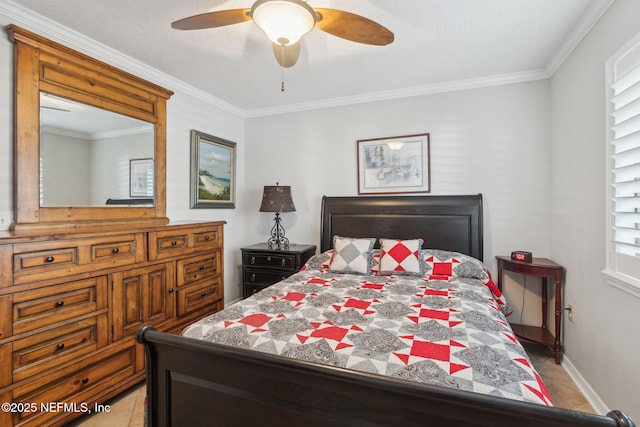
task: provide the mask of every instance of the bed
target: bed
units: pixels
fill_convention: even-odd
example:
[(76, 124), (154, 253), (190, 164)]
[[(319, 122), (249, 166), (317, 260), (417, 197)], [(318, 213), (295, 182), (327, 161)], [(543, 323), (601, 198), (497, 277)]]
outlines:
[(242, 426), (246, 425), (313, 426), (444, 426), (635, 426), (632, 420), (619, 410), (602, 416), (555, 408), (543, 384), (507, 322), (508, 307), (481, 262), (483, 256), (482, 195), (455, 196), (405, 196), (323, 197), (321, 213), (321, 251), (298, 273), (250, 297), (187, 327), (181, 337), (158, 332), (149, 327), (141, 328), (137, 338), (145, 347), (147, 358), (147, 418), (150, 426)]

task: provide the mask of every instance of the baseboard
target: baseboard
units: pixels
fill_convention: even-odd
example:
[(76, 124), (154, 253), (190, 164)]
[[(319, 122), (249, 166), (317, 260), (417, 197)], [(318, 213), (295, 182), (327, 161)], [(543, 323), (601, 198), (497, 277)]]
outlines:
[(607, 414), (610, 410), (607, 406), (585, 379), (571, 362), (569, 358), (565, 355), (563, 356), (561, 365), (585, 397), (596, 413), (602, 415)]

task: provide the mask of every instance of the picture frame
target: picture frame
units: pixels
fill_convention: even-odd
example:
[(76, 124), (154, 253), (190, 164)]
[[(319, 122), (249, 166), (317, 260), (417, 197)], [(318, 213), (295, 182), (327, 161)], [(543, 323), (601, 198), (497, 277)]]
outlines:
[(430, 133), (419, 134), (360, 140), (357, 141), (358, 175), (358, 194), (426, 193), (430, 193)]
[(155, 179), (154, 162), (152, 158), (145, 158), (141, 159), (130, 159), (130, 197), (154, 197), (155, 187)]
[(191, 185), (190, 192), (191, 208), (235, 208), (236, 162), (236, 143), (195, 130), (191, 130)]

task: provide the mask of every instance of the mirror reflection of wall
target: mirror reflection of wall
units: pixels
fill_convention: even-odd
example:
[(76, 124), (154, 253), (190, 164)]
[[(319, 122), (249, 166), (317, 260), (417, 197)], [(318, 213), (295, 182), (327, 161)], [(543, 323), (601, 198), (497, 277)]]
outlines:
[(154, 136), (152, 124), (111, 112), (50, 95), (41, 93), (41, 124), (40, 147), (41, 164), (40, 205), (48, 207), (63, 206), (104, 206), (107, 199), (130, 199), (130, 159), (154, 158)]

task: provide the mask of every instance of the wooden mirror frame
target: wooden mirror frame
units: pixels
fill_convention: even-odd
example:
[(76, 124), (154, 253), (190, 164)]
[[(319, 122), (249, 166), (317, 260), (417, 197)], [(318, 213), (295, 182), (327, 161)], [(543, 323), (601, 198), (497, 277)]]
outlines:
[[(14, 25), (4, 27), (11, 41), (15, 43), (14, 71), (15, 75), (14, 180), (14, 230), (45, 231), (61, 228), (82, 229), (86, 228), (149, 225), (160, 225), (170, 222), (166, 216), (166, 102), (173, 92)], [(153, 207), (92, 207), (40, 207), (40, 194), (39, 160), (40, 152), (40, 92), (48, 93), (142, 120), (154, 124), (154, 139), (155, 203)]]

